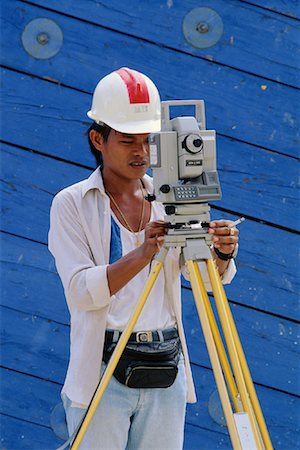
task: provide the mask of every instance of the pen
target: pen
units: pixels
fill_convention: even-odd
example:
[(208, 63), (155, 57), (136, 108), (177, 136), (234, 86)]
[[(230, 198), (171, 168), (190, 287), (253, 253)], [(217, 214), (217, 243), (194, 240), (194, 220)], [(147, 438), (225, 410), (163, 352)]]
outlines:
[(241, 217), (241, 218), (228, 225), (228, 228), (232, 228), (238, 225), (247, 219), (243, 218), (245, 217)]

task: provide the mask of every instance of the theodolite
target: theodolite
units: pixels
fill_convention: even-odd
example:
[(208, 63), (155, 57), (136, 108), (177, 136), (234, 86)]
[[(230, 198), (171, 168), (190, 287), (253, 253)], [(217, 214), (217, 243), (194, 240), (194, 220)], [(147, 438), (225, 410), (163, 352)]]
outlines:
[[(197, 238), (206, 234), (210, 218), (208, 201), (221, 199), (221, 192), (216, 163), (216, 134), (214, 130), (205, 130), (205, 113), (203, 100), (162, 101), (162, 132), (151, 134), (149, 138), (150, 154), (150, 163), (152, 171), (154, 190), (153, 194), (148, 195), (147, 199), (150, 201), (155, 199), (163, 204), (165, 208), (165, 221), (168, 225), (169, 230), (167, 238), (168, 242), (178, 243), (180, 236), (186, 235)], [(187, 106), (195, 106), (195, 116), (189, 116), (170, 118), (170, 108), (176, 106)]]

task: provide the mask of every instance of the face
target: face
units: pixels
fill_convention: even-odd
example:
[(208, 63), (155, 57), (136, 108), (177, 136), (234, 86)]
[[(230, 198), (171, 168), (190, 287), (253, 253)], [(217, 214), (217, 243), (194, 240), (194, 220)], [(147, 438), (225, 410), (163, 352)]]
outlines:
[(141, 178), (146, 172), (149, 166), (149, 154), (148, 133), (144, 134), (126, 134), (113, 130), (112, 130), (108, 137), (107, 142), (104, 142), (102, 136), (98, 134), (98, 144), (96, 148), (102, 152), (104, 171), (105, 175), (108, 176), (112, 175), (131, 180)]

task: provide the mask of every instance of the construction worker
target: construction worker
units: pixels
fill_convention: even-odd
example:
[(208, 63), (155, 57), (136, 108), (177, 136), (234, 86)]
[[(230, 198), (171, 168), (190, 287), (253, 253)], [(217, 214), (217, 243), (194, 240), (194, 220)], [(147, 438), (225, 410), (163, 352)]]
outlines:
[[(152, 192), (152, 180), (146, 173), (149, 166), (148, 134), (161, 129), (160, 98), (156, 85), (145, 75), (129, 68), (121, 68), (100, 80), (93, 94), (92, 106), (87, 115), (94, 121), (89, 130), (89, 143), (97, 161), (97, 168), (89, 178), (62, 190), (55, 197), (52, 204), (49, 237), (49, 249), (55, 258), (57, 270), (62, 281), (71, 317), (70, 347), (70, 359), (62, 396), (66, 412), (68, 431), (71, 436), (85, 413), (112, 349), (126, 326), (148, 276), (152, 259), (163, 244), (166, 232), (163, 206), (155, 201), (151, 203), (145, 200), (146, 194)], [(119, 377), (113, 376), (81, 443), (80, 449), (146, 450), (155, 449), (182, 449), (183, 442), (186, 402), (195, 402), (196, 399), (181, 315), (179, 249), (170, 249), (161, 271), (149, 296), (128, 343), (132, 350)], [(211, 221), (209, 231), (213, 236), (216, 262), (224, 284), (230, 282), (236, 271), (233, 256), (237, 246), (238, 232), (237, 228), (228, 228), (229, 220)], [(158, 378), (153, 370), (138, 367), (137, 372), (132, 370), (131, 358), (136, 361), (145, 349), (154, 360), (153, 364), (157, 363), (159, 351), (164, 348), (167, 360), (160, 363), (169, 370), (161, 370)], [(205, 280), (205, 266), (200, 269)]]

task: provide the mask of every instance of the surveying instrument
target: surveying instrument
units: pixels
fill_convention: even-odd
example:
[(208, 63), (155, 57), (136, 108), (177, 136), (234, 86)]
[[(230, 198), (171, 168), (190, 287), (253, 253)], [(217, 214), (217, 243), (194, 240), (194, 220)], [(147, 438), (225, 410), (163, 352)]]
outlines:
[[(166, 214), (164, 219), (169, 229), (163, 246), (155, 258), (147, 281), (129, 321), (116, 346), (84, 417), (75, 432), (71, 449), (77, 450), (99, 404), (124, 350), (145, 303), (163, 265), (166, 256), (170, 247), (181, 247), (180, 260), (185, 264), (188, 271), (193, 294), (209, 355), (232, 445), (234, 450), (272, 450), (272, 445), (228, 302), (220, 277), (211, 252), (211, 236), (208, 232), (210, 217), (210, 208), (207, 201), (221, 199), (221, 191), (216, 166), (216, 147), (215, 130), (206, 130), (204, 104), (204, 100), (172, 101), (162, 102), (162, 131), (151, 135), (149, 139), (150, 151), (150, 162), (153, 173), (154, 192), (146, 197), (148, 201), (158, 200), (164, 204)], [(205, 261), (225, 341), (224, 345), (198, 265), (200, 261)], [(170, 108), (176, 106), (195, 106), (195, 115), (170, 119)]]

